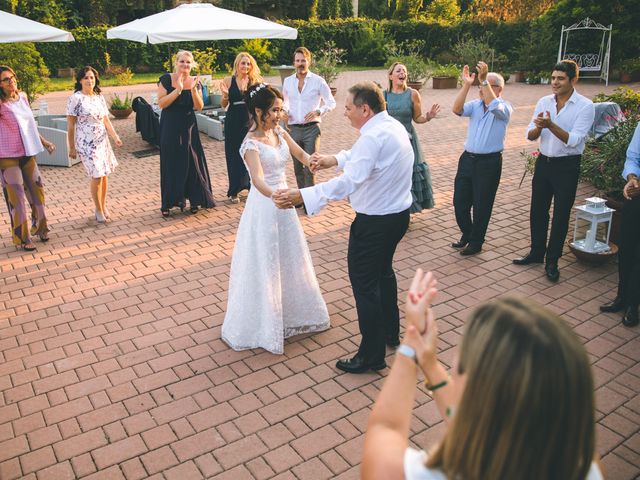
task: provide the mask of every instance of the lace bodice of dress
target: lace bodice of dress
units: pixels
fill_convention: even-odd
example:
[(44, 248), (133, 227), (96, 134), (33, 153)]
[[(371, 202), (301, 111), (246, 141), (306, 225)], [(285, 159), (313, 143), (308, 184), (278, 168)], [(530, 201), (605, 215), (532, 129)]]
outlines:
[(240, 154), (246, 164), (245, 158), (245, 153), (250, 150), (257, 151), (259, 155), (265, 181), (269, 186), (274, 187), (286, 183), (285, 166), (290, 157), (290, 152), (287, 144), (283, 137), (281, 129), (276, 130), (279, 141), (279, 145), (275, 147), (261, 142), (247, 136), (241, 145), (240, 150)]

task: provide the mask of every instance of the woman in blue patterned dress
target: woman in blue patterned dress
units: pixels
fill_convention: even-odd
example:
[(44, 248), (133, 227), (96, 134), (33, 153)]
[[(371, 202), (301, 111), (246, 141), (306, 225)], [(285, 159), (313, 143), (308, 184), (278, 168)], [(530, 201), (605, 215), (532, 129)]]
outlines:
[(100, 224), (105, 222), (111, 217), (106, 206), (106, 197), (108, 185), (108, 176), (118, 164), (108, 138), (108, 134), (112, 137), (117, 146), (122, 146), (122, 142), (110, 122), (108, 109), (104, 98), (100, 92), (98, 72), (92, 66), (86, 66), (76, 74), (75, 92), (69, 99), (67, 105), (67, 132), (69, 148), (69, 157), (74, 158), (79, 157), (85, 167), (87, 174), (91, 179), (90, 189), (95, 208), (95, 218)]

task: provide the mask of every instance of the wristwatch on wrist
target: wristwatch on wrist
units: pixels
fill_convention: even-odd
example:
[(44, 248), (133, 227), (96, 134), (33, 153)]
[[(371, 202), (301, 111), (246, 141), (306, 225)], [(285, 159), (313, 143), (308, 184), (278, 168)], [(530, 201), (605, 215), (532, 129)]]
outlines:
[(316, 109), (315, 112), (319, 117), (321, 115), (321, 111), (320, 109)]
[(479, 84), (482, 86), (488, 86), (489, 84), (490, 83), (486, 80), (483, 81)]
[(404, 356), (411, 359), (417, 364), (417, 358), (415, 349), (414, 349), (410, 346), (406, 344), (402, 344), (397, 348), (396, 353)]

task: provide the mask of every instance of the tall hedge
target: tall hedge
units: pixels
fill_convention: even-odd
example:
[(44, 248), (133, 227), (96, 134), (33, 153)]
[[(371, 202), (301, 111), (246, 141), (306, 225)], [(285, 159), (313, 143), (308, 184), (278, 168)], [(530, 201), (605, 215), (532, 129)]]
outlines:
[[(345, 49), (347, 63), (366, 66), (372, 62), (380, 62), (380, 55), (362, 55), (369, 48), (376, 49), (405, 41), (418, 39), (425, 41), (424, 56), (435, 59), (449, 51), (453, 45), (465, 35), (479, 36), (488, 32), (491, 36), (491, 42), (497, 53), (506, 55), (509, 65), (521, 63), (523, 59), (515, 57), (525, 55), (521, 46), (524, 40), (536, 44), (536, 34), (541, 21), (554, 31), (560, 29), (556, 25), (564, 19), (570, 20), (571, 13), (566, 11), (568, 0), (559, 4), (566, 9), (558, 9), (558, 15), (552, 18), (544, 17), (531, 23), (482, 23), (465, 21), (454, 25), (442, 25), (425, 21), (413, 20), (402, 21), (359, 18), (316, 21), (290, 20), (280, 22), (298, 29), (298, 40), (269, 40), (277, 53), (272, 61), (274, 65), (292, 63), (292, 51), (299, 45), (303, 45), (316, 52), (323, 48), (331, 39), (338, 48)], [(108, 26), (90, 27), (83, 26), (73, 30), (76, 42), (53, 44), (38, 44), (38, 48), (51, 72), (56, 72), (58, 68), (77, 67), (90, 64), (102, 69), (106, 68), (105, 52), (109, 53), (111, 63), (128, 66), (135, 70), (148, 70), (161, 71), (163, 63), (179, 48), (191, 49), (213, 47), (220, 51), (218, 58), (218, 70), (224, 71), (225, 65), (231, 63), (240, 40), (200, 42), (185, 42), (155, 45), (148, 45), (120, 40), (105, 40)], [(629, 22), (623, 22), (624, 28), (616, 29), (612, 42), (611, 64), (615, 66), (627, 58), (637, 57), (640, 48), (639, 29), (627, 28)], [(558, 39), (546, 37), (543, 42), (549, 66), (554, 62)], [(619, 4), (636, 0), (611, 0)], [(573, 22), (565, 21), (565, 26)]]

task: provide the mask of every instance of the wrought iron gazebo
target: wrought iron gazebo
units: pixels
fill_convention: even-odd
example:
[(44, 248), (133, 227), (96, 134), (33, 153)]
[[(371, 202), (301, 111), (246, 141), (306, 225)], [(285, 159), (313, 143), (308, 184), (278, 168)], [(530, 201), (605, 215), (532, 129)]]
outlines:
[(579, 66), (581, 78), (596, 78), (604, 81), (608, 85), (612, 24), (607, 27), (598, 23), (587, 17), (581, 21), (568, 27), (562, 26), (558, 57), (558, 61), (569, 59), (575, 61)]

